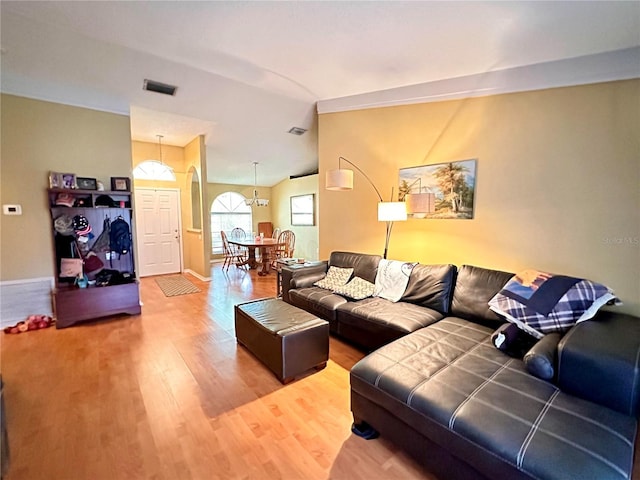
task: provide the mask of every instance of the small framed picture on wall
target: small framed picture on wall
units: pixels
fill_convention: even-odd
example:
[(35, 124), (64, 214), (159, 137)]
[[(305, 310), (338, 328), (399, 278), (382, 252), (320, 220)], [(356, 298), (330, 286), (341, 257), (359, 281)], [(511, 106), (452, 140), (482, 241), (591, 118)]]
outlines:
[(130, 179), (127, 177), (111, 177), (111, 191), (130, 191)]

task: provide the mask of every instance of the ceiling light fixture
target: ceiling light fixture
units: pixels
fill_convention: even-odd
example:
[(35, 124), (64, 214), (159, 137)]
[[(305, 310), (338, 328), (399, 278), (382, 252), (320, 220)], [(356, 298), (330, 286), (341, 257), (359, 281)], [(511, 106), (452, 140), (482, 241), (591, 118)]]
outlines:
[(245, 204), (249, 206), (255, 205), (260, 207), (261, 206), (269, 206), (269, 199), (258, 198), (257, 187), (257, 168), (258, 162), (253, 162), (254, 168), (254, 184), (253, 197), (250, 199), (245, 199)]
[(161, 141), (163, 137), (164, 136), (160, 134), (156, 135), (158, 139), (159, 155), (159, 161), (161, 165), (165, 168), (169, 170), (173, 173), (173, 168), (163, 163), (162, 152), (162, 145)]
[(158, 138), (158, 142), (159, 156), (155, 158), (142, 161), (133, 169), (133, 178), (139, 180), (145, 180), (176, 181), (176, 177), (172, 167), (163, 163), (162, 150), (162, 146), (161, 139), (164, 137), (161, 135), (156, 135)]

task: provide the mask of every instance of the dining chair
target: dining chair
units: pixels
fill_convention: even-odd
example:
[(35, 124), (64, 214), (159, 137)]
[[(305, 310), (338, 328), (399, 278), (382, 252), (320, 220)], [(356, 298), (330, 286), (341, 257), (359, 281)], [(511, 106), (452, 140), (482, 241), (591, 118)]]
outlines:
[(246, 232), (240, 227), (236, 227), (234, 228), (233, 228), (230, 234), (231, 238), (235, 240), (244, 240), (246, 237)]
[(228, 243), (228, 239), (226, 234), (223, 230), (220, 233), (222, 241), (224, 258), (223, 269), (227, 270), (233, 261), (234, 257), (230, 244)]
[[(280, 231), (281, 231), (279, 227), (277, 227), (273, 230), (272, 234), (272, 238), (276, 241), (279, 237)], [(272, 259), (271, 257), (271, 265), (272, 267), (274, 263), (276, 258), (275, 252), (274, 250), (273, 257)]]
[(289, 230), (284, 230), (286, 231), (281, 232), (278, 238), (280, 242), (285, 243), (283, 255), (284, 258), (292, 258), (294, 253), (295, 247), (295, 235), (293, 231)]
[(238, 267), (246, 265), (246, 261), (248, 258), (248, 251), (246, 256), (236, 247), (238, 246), (229, 243), (228, 238), (225, 232), (221, 230), (221, 236), (223, 244), (224, 261), (223, 265), (223, 269), (228, 270), (229, 266), (233, 263)]
[(274, 249), (273, 256), (271, 260), (271, 268), (277, 270), (277, 260), (281, 258), (292, 258), (294, 253), (295, 247), (295, 235), (293, 231), (289, 230), (284, 230), (279, 234), (278, 238), (278, 242), (284, 245), (280, 245)]
[[(235, 245), (231, 245), (232, 248), (238, 256), (238, 261), (243, 261), (247, 259), (249, 254), (247, 247), (243, 247)], [(246, 234), (245, 230), (240, 227), (234, 227), (231, 232), (230, 235), (233, 240), (243, 240), (247, 238), (247, 234)]]

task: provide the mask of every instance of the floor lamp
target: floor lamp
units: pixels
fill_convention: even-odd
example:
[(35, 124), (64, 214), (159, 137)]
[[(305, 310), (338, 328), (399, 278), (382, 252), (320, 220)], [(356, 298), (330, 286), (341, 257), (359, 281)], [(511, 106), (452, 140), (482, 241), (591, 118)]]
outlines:
[[(352, 166), (363, 175), (375, 191), (379, 199), (378, 208), (378, 221), (382, 221), (386, 222), (386, 232), (384, 253), (382, 258), (387, 259), (388, 246), (394, 221), (407, 221), (406, 202), (393, 202), (395, 201), (384, 202), (382, 197), (379, 191), (367, 174), (363, 171), (354, 163), (343, 157), (339, 157), (339, 162), (338, 169), (326, 171), (325, 186), (327, 190), (344, 191), (353, 189), (353, 181), (354, 171), (341, 168), (341, 161), (345, 161)], [(392, 190), (391, 199), (393, 199), (393, 188)]]

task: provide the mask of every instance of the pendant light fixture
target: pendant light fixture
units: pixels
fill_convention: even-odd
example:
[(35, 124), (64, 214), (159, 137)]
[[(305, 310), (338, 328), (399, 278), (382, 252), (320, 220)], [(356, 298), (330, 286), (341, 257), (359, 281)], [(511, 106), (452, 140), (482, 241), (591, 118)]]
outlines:
[(159, 155), (159, 160), (161, 165), (166, 168), (172, 171), (173, 173), (173, 169), (163, 163), (162, 152), (162, 145), (161, 140), (162, 142), (163, 135), (157, 134), (159, 135), (155, 135), (158, 137)]
[(260, 207), (261, 206), (268, 206), (269, 202), (269, 199), (258, 198), (257, 187), (257, 168), (258, 162), (253, 162), (254, 168), (254, 184), (253, 197), (250, 199), (245, 199), (245, 204), (249, 206), (255, 205)]
[(133, 170), (133, 176), (135, 179), (168, 181), (176, 181), (175, 174), (173, 168), (168, 165), (164, 164), (162, 154), (162, 141), (163, 135), (157, 134), (158, 141), (159, 157), (156, 159), (148, 159), (138, 164)]

